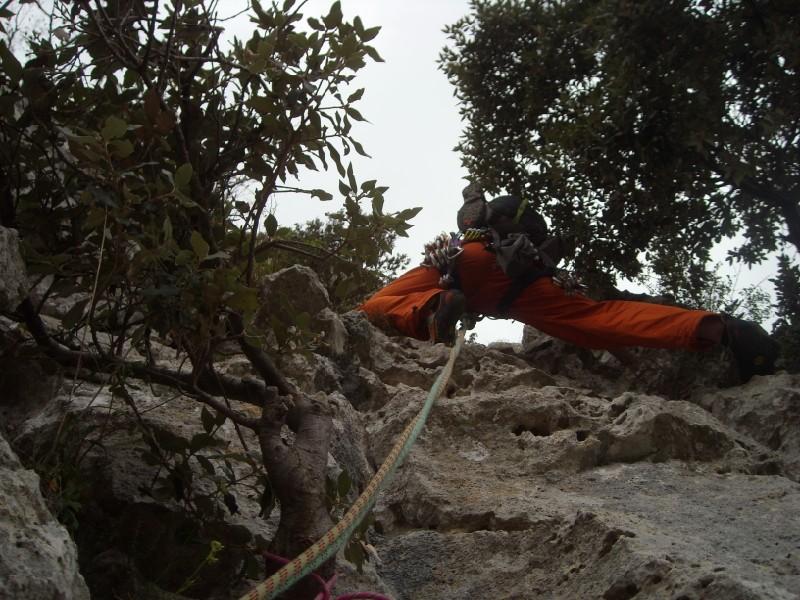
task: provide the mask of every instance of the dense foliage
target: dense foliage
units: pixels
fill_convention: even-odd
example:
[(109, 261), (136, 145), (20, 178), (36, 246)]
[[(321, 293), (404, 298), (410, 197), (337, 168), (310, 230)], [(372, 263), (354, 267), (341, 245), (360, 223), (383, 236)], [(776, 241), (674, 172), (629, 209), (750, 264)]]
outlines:
[[(302, 170), (336, 165), (343, 177), (339, 190), (345, 200), (344, 227), (362, 228), (359, 201), (372, 200), (370, 230), (395, 231), (405, 226), (404, 219), (381, 214), (383, 189), (371, 182), (358, 190), (352, 168), (343, 163), (344, 153), (365, 151), (351, 135), (351, 121), (363, 119), (354, 106), (364, 90), (344, 93), (351, 79), (369, 55), (379, 58), (367, 42), (378, 33), (359, 22), (344, 23), (337, 3), (323, 20), (311, 19), (301, 28), (302, 15), (287, 1), (282, 9), (255, 7), (255, 31), (249, 40), (234, 40), (229, 50), (220, 43), (223, 24), (211, 10), (215, 3), (187, 2), (156, 11), (158, 2), (119, 2), (90, 8), (88, 3), (57, 3), (53, 32), (34, 41), (29, 62), (24, 66), (3, 46), (1, 151), (4, 211), (22, 234), (29, 267), (38, 274), (55, 276), (50, 293), (93, 292), (91, 304), (76, 311), (70, 327), (88, 321), (111, 332), (115, 341), (133, 336), (139, 341), (151, 330), (172, 336), (201, 362), (214, 340), (225, 337), (225, 312), (247, 313), (255, 308), (254, 266), (269, 256), (261, 231), (273, 237), (278, 226), (267, 205)], [(314, 189), (306, 192), (325, 201), (333, 197), (327, 191)]]
[(776, 315), (777, 319), (774, 330), (775, 336), (781, 344), (785, 367), (793, 372), (800, 372), (800, 266), (793, 264), (786, 255), (781, 255), (779, 259), (778, 273), (773, 282), (777, 291)]
[(730, 256), (752, 264), (789, 243), (800, 249), (800, 5), (795, 1), (647, 0), (506, 0), (495, 2), (473, 0), (470, 15), (448, 28), (450, 46), (442, 52), (441, 65), (456, 89), (467, 128), (458, 147), (471, 174), (491, 191), (505, 190), (528, 197), (562, 232), (575, 233), (580, 241), (577, 265), (585, 272), (615, 273), (634, 278), (641, 272), (642, 259), (654, 269), (666, 290), (698, 290), (708, 285), (710, 272), (705, 268), (712, 245), (741, 232), (745, 241)]
[[(331, 422), (322, 401), (307, 399), (276, 367), (275, 349), (264, 345), (275, 319), (297, 325), (291, 302), (274, 307), (275, 315), (257, 320), (259, 277), (291, 264), (312, 261), (320, 274), (323, 264), (340, 266), (326, 278), (341, 306), (352, 306), (366, 289), (403, 262), (388, 257), (396, 235), (404, 235), (417, 209), (383, 213), (385, 188), (372, 181), (358, 182), (348, 155), (367, 153), (352, 135), (352, 122), (364, 120), (356, 106), (365, 91), (351, 84), (367, 60), (382, 60), (370, 43), (380, 27), (367, 28), (358, 17), (346, 21), (338, 1), (319, 19), (302, 15), (303, 2), (248, 3), (253, 33), (246, 39), (226, 38), (227, 19), (217, 13), (231, 7), (216, 0), (55, 0), (45, 11), (45, 30), (33, 33), (24, 53), (6, 43), (19, 21), (19, 5), (2, 3), (0, 23), (6, 34), (0, 50), (0, 222), (20, 232), (26, 264), (39, 290), (17, 312), (47, 356), (76, 373), (78, 367), (108, 373), (112, 392), (137, 412), (125, 380), (131, 375), (170, 387), (207, 405), (190, 444), (141, 427), (149, 448), (142, 460), (157, 467), (164, 481), (151, 492), (171, 495), (195, 512), (218, 515), (236, 507), (231, 488), (238, 483), (227, 460), (220, 470), (203, 458), (225, 418), (258, 433), (264, 465), (251, 464), (262, 486), (267, 515), (274, 495), (282, 504), (281, 523), (273, 545), (284, 555), (295, 555), (331, 524), (325, 506), (325, 470)], [(303, 194), (323, 202), (335, 199), (329, 190), (303, 188), (303, 172), (331, 167), (340, 174), (337, 195), (343, 208), (329, 221), (297, 229), (281, 228), (270, 208), (280, 199)], [(237, 342), (262, 380), (256, 384), (217, 373), (214, 366), (220, 346)], [(56, 328), (44, 324), (37, 313), (48, 297), (80, 298)], [(169, 371), (149, 352), (154, 335), (188, 358), (184, 372)], [(204, 470), (213, 482), (212, 493), (194, 494), (189, 486)], [(264, 410), (261, 420), (249, 417), (226, 400), (246, 401)], [(280, 441), (281, 424), (285, 421), (299, 432), (292, 446)]]

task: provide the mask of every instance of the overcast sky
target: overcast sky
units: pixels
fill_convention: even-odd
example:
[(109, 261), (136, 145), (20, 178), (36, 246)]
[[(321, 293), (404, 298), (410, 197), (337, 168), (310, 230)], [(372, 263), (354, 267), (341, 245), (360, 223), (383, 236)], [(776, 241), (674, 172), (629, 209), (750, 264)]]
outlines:
[[(414, 206), (424, 208), (414, 220), (407, 239), (400, 238), (395, 251), (407, 254), (415, 267), (420, 260), (423, 245), (441, 232), (457, 229), (455, 219), (466, 174), (453, 147), (457, 144), (462, 127), (452, 87), (437, 66), (437, 57), (447, 42), (443, 29), (469, 12), (469, 0), (342, 0), (341, 4), (346, 20), (360, 16), (366, 27), (381, 26), (381, 32), (372, 42), (386, 62), (369, 64), (356, 75), (355, 86), (366, 90), (363, 98), (356, 106), (369, 122), (355, 125), (355, 135), (372, 158), (353, 157), (357, 181), (373, 179), (390, 188), (386, 194), (385, 211), (395, 211)], [(274, 212), (280, 224), (286, 225), (307, 220), (338, 209), (342, 204), (336, 200), (324, 203), (308, 197), (291, 197), (287, 195), (276, 202)], [(522, 325), (511, 321), (485, 320), (477, 326), (478, 340), (484, 343), (497, 340), (517, 341), (521, 339)], [(775, 272), (774, 263), (751, 270), (744, 268), (732, 270), (740, 286), (763, 282)], [(303, 182), (304, 187), (324, 187), (336, 195), (338, 175), (334, 168), (328, 175), (318, 176), (312, 173)], [(226, 25), (227, 33), (247, 40), (251, 35), (253, 26), (245, 16)], [(302, 9), (305, 17), (327, 15), (332, 0), (309, 0)], [(244, 0), (227, 1), (219, 5), (234, 12), (245, 5)], [(715, 260), (723, 260), (725, 251), (715, 252)], [(644, 291), (633, 285), (625, 285), (629, 290)]]

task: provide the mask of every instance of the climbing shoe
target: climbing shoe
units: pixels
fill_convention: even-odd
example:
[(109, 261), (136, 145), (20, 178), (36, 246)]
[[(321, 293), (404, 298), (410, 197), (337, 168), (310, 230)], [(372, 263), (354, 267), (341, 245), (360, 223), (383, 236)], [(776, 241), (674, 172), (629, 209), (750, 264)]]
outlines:
[(457, 323), (464, 313), (466, 308), (466, 298), (460, 290), (447, 290), (440, 293), (434, 301), (435, 308), (427, 317), (427, 324), (431, 343), (444, 343), (451, 346), (455, 340), (455, 331)]
[(727, 346), (733, 354), (742, 383), (749, 381), (753, 375), (766, 375), (775, 373), (775, 363), (779, 353), (779, 345), (764, 329), (754, 322), (731, 317), (726, 315), (723, 319), (725, 326), (723, 344)]

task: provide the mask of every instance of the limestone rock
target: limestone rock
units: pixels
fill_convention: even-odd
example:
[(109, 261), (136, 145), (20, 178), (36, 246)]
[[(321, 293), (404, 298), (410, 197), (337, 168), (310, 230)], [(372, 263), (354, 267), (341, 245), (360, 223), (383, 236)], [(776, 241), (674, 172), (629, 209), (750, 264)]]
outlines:
[(796, 481), (800, 481), (800, 375), (782, 374), (766, 377), (755, 377), (745, 385), (702, 393), (694, 400), (717, 418), (776, 452), (782, 457), (788, 475)]
[(288, 324), (293, 322), (293, 316), (286, 313), (286, 308), (291, 307), (293, 314), (306, 313), (311, 317), (323, 310), (330, 307), (330, 300), (326, 290), (313, 270), (301, 265), (294, 265), (271, 274), (264, 279), (259, 295), (259, 299), (261, 306), (256, 317), (256, 321), (261, 321), (268, 325), (273, 314), (284, 320)]
[[(179, 466), (181, 453), (196, 444), (205, 444), (200, 403), (176, 395), (173, 390), (130, 379), (125, 390), (138, 413), (138, 417), (120, 395), (104, 385), (82, 381), (71, 391), (72, 380), (68, 380), (55, 398), (46, 407), (31, 414), (20, 429), (17, 444), (38, 455), (52, 444), (55, 433), (60, 429), (61, 444), (72, 444), (84, 438), (97, 441), (85, 446), (86, 453), (78, 467), (87, 498), (78, 513), (82, 567), (94, 597), (125, 597), (157, 580), (165, 590), (177, 590), (208, 553), (210, 540), (219, 540), (225, 547), (218, 562), (204, 570), (196, 588), (218, 595), (241, 572), (244, 546), (258, 534), (268, 540), (276, 529), (277, 519), (260, 519), (258, 496), (241, 493), (240, 487), (224, 502), (217, 497), (217, 510), (211, 502), (197, 499), (195, 504), (204, 514), (202, 524), (192, 518), (177, 500), (176, 484), (163, 465)], [(228, 420), (215, 434), (219, 442), (195, 453), (204, 456), (220, 481), (226, 481), (226, 462), (214, 456), (226, 452), (245, 454), (235, 429)], [(196, 456), (187, 465), (191, 475), (181, 470), (182, 478), (191, 477), (199, 493), (213, 493), (216, 485)], [(229, 459), (230, 475), (243, 478), (252, 470), (245, 462)], [(255, 460), (260, 462), (257, 440), (250, 431), (242, 430), (246, 445), (257, 453)], [(160, 460), (145, 439), (153, 435), (158, 444)], [(193, 532), (190, 540), (185, 537), (187, 530)], [(222, 521), (219, 510), (228, 513)]]
[(624, 350), (624, 360), (630, 364), (624, 364), (613, 354), (607, 351), (585, 349), (544, 334), (527, 324), (524, 328), (521, 355), (532, 364), (552, 374), (564, 376), (571, 381), (571, 385), (601, 389), (609, 395), (618, 395), (626, 391), (633, 391), (664, 396), (674, 399), (688, 399), (700, 388), (715, 388), (737, 385), (738, 380), (729, 352), (722, 347), (703, 352), (641, 348), (629, 348)]
[(89, 591), (78, 569), (78, 552), (67, 531), (55, 518), (47, 507), (39, 489), (39, 477), (32, 471), (24, 469), (3, 436), (0, 434), (0, 598), (24, 598), (32, 600), (50, 600), (54, 598), (89, 599)]
[(14, 310), (26, 296), (28, 285), (25, 266), (19, 251), (19, 238), (16, 230), (0, 226), (0, 310)]
[[(795, 376), (757, 377), (743, 387), (714, 388), (728, 359), (710, 354), (692, 372), (690, 357), (662, 351), (637, 353), (638, 364), (626, 368), (612, 354), (578, 349), (549, 337), (528, 335), (522, 345), (485, 346), (467, 343), (415, 446), (377, 501), (368, 541), (374, 552), (361, 574), (340, 554), (338, 594), (373, 588), (399, 600), (438, 600), (442, 598), (571, 598), (701, 600), (781, 600), (800, 596), (800, 485), (796, 481), (800, 467), (800, 380)], [(161, 589), (177, 589), (176, 581), (203, 558), (208, 546), (175, 547), (169, 540), (189, 526), (170, 489), (150, 490), (156, 467), (140, 460), (146, 448), (131, 401), (142, 419), (168, 445), (189, 445), (202, 430), (199, 404), (160, 387), (128, 379), (129, 403), (98, 382), (66, 381), (53, 402), (15, 405), (28, 413), (17, 429), (22, 444), (47, 443), (65, 415), (80, 415), (80, 425), (107, 428), (102, 448), (88, 454), (85, 474), (97, 479), (80, 527), (98, 538), (82, 566), (101, 597), (112, 597), (115, 582), (130, 581), (127, 592), (149, 589), (166, 557), (178, 567)], [(334, 333), (312, 343), (310, 352), (275, 356), (281, 370), (304, 394), (324, 396), (334, 420), (328, 459), (328, 476), (346, 471), (353, 481), (348, 500), (364, 487), (419, 409), (451, 349), (388, 334), (375, 328), (360, 311), (336, 316), (310, 274), (299, 269), (275, 276), (263, 293), (296, 295), (294, 307)], [(257, 495), (237, 492), (237, 512), (199, 532), (243, 549), (256, 534), (268, 540), (276, 529), (278, 510), (266, 521), (260, 519)], [(232, 553), (205, 575), (194, 595), (221, 600), (232, 596), (224, 584), (243, 570), (243, 555)], [(251, 364), (233, 349), (223, 352), (218, 372), (241, 377), (253, 376)], [(243, 453), (237, 431), (228, 422), (218, 431), (226, 452)], [(183, 360), (173, 349), (155, 346), (160, 364), (178, 370)], [(189, 461), (193, 476), (202, 483), (204, 467), (195, 456)], [(253, 434), (242, 432), (249, 453), (259, 452)], [(258, 409), (236, 403), (235, 407), (257, 417)], [(137, 536), (142, 527), (155, 533), (144, 542)], [(284, 427), (284, 441), (291, 445), (294, 433)]]

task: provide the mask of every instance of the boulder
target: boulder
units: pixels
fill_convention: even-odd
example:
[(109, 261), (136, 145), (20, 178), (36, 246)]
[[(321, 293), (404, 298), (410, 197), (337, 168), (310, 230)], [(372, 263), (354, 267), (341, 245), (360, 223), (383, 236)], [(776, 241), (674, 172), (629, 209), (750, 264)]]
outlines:
[(55, 598), (68, 598), (72, 600), (88, 600), (91, 595), (78, 569), (78, 552), (66, 528), (57, 521), (47, 506), (40, 492), (40, 481), (37, 474), (23, 467), (3, 436), (0, 434), (0, 598), (25, 598), (29, 600), (51, 600)]

